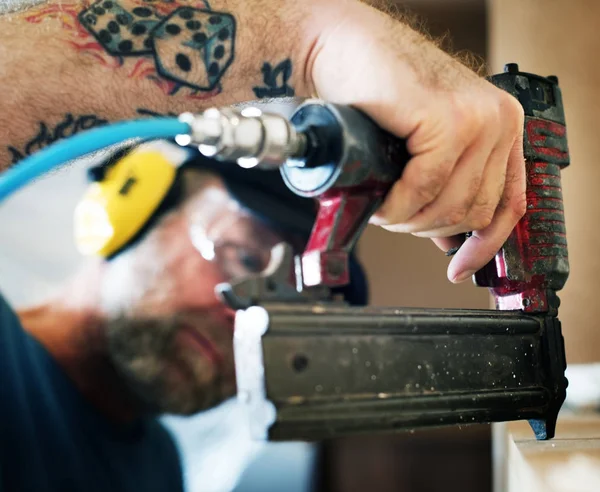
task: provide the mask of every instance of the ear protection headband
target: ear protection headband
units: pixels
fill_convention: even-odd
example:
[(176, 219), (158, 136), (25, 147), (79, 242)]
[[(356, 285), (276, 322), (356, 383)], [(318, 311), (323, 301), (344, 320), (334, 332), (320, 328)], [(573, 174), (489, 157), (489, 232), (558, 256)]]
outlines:
[(189, 157), (188, 151), (165, 141), (156, 141), (143, 144), (131, 150), (119, 151), (111, 159), (89, 170), (88, 177), (92, 182), (76, 207), (74, 215), (74, 232), (76, 245), (80, 253), (87, 256), (96, 256), (110, 258), (126, 247), (140, 232), (155, 214), (173, 187), (180, 167)]

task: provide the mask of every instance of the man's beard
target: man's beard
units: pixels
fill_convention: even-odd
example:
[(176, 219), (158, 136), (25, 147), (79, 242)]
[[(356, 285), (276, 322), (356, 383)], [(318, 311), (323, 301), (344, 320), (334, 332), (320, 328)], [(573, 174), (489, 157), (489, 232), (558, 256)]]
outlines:
[(109, 321), (106, 327), (109, 354), (117, 370), (147, 411), (159, 414), (166, 413), (189, 415), (216, 405), (235, 393), (235, 376), (232, 341), (232, 322), (220, 312), (210, 310), (171, 316), (148, 318), (138, 318), (122, 317)]

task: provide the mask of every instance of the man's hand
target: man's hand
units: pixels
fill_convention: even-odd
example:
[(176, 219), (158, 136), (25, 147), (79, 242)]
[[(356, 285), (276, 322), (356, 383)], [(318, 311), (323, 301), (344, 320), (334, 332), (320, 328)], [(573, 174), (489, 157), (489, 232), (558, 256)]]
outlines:
[(494, 257), (526, 210), (525, 173), (523, 150), (523, 110), (516, 99), (483, 79), (405, 25), (365, 5), (340, 2), (337, 20), (322, 36), (311, 61), (314, 88), (319, 97), (336, 102), (354, 105), (371, 115), (382, 127), (406, 139), (412, 158), (380, 209), (370, 221), (389, 230), (433, 238), (438, 247), (445, 251), (460, 244), (456, 234), (473, 232), (450, 263), (447, 275), (452, 282), (464, 281)]

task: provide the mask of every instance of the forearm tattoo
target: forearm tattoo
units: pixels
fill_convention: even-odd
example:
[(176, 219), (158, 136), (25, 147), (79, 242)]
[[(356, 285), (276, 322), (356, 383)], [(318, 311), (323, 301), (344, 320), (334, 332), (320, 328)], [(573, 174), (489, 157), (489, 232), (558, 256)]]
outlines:
[(171, 112), (162, 113), (154, 111), (149, 109), (143, 108), (138, 108), (136, 111), (138, 115), (142, 116), (155, 117), (175, 117), (179, 116), (175, 113)]
[[(10, 156), (11, 164), (15, 164), (26, 157), (61, 139), (69, 137), (81, 132), (102, 126), (108, 123), (109, 121), (92, 114), (87, 114), (76, 116), (70, 113), (66, 113), (62, 119), (54, 126), (44, 122), (38, 122), (38, 129), (34, 136), (21, 148), (10, 146), (6, 147)], [(139, 117), (176, 117), (177, 115), (171, 112), (161, 113), (145, 108), (137, 108), (136, 112)]]
[(56, 125), (49, 125), (44, 122), (40, 122), (38, 130), (34, 137), (29, 140), (22, 148), (17, 148), (13, 146), (8, 146), (11, 162), (13, 164), (41, 149), (61, 139), (72, 136), (82, 131), (102, 126), (108, 123), (108, 121), (92, 114), (87, 114), (75, 116), (68, 112)]
[(292, 73), (292, 61), (288, 58), (280, 63), (274, 68), (270, 63), (266, 62), (263, 65), (261, 71), (262, 71), (264, 87), (252, 87), (257, 98), (293, 97), (295, 93), (292, 87), (287, 85)]
[(236, 21), (230, 13), (212, 11), (207, 2), (202, 0), (182, 4), (177, 0), (166, 1), (136, 0), (126, 8), (117, 0), (98, 0), (79, 10), (71, 6), (48, 6), (26, 19), (30, 22), (41, 22), (41, 17), (49, 15), (60, 18), (65, 29), (72, 31), (74, 36), (70, 44), (80, 51), (93, 56), (106, 65), (127, 68), (129, 78), (146, 78), (153, 81), (165, 93), (171, 95), (184, 91), (185, 96), (195, 99), (205, 99), (221, 92), (221, 82), (235, 58)]

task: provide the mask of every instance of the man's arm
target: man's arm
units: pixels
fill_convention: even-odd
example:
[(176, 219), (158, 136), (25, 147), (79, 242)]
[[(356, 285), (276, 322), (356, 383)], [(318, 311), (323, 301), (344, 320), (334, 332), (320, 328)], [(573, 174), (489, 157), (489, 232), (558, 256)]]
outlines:
[(334, 102), (352, 104), (368, 113), (382, 126), (406, 140), (413, 157), (373, 220), (388, 229), (433, 238), (443, 250), (456, 245), (455, 234), (474, 231), (450, 263), (448, 277), (453, 281), (463, 281), (493, 258), (525, 211), (525, 173), (522, 144), (523, 111), (517, 100), (475, 74), (406, 24), (356, 0), (211, 0), (210, 10), (206, 1), (100, 0), (94, 3), (52, 3), (24, 14), (0, 18), (0, 82), (3, 88), (0, 113), (0, 164), (14, 162), (47, 143), (91, 125), (142, 114), (193, 111), (212, 105), (223, 105), (257, 98), (286, 95), (317, 96)]
[(0, 105), (0, 170), (60, 138), (116, 120), (161, 114), (176, 114), (186, 111), (198, 111), (210, 105), (222, 105), (259, 98), (297, 95), (308, 96), (304, 63), (320, 30), (314, 21), (308, 26), (309, 17), (318, 15), (318, 2), (218, 0), (204, 1), (99, 0), (92, 2), (51, 2), (24, 12), (0, 17), (0, 86), (4, 89)]

